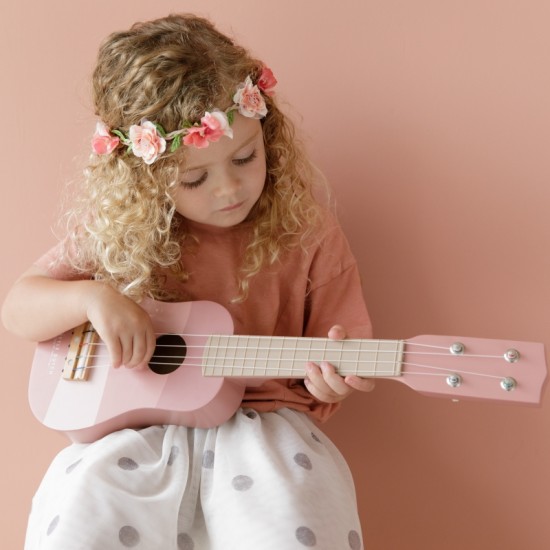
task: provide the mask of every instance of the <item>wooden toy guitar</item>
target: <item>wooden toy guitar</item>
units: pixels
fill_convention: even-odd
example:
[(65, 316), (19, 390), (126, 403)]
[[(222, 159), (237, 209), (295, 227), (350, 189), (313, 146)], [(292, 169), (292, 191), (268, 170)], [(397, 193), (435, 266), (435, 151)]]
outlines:
[(234, 336), (231, 316), (224, 307), (212, 302), (168, 303), (149, 301), (142, 305), (149, 312), (158, 335), (156, 351), (148, 366), (141, 369), (109, 368), (106, 347), (88, 324), (38, 345), (31, 370), (29, 389), (29, 401), (34, 415), (46, 426), (66, 433), (75, 442), (90, 442), (118, 429), (159, 424), (176, 424), (200, 427), (213, 427), (226, 421), (239, 407), (246, 387), (260, 384), (271, 378), (304, 378), (306, 361), (330, 361), (341, 374), (356, 374), (362, 377), (394, 378), (425, 394), (450, 397), (455, 400), (466, 398), (495, 400), (513, 403), (539, 403), (547, 372), (544, 346), (538, 343), (438, 336), (421, 336), (406, 340), (333, 340), (317, 338)]

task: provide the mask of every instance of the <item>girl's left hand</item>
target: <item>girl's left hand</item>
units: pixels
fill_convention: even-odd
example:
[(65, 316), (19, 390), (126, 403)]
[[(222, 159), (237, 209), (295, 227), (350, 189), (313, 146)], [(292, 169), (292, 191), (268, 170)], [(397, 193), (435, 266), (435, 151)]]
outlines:
[[(361, 391), (372, 391), (375, 385), (374, 381), (370, 379), (363, 379), (357, 376), (351, 375), (343, 377), (337, 373), (334, 367), (327, 362), (322, 362), (318, 365), (310, 361), (306, 366), (306, 370), (307, 376), (304, 382), (309, 392), (320, 401), (329, 403), (333, 403), (341, 401), (347, 397), (355, 389)], [(329, 331), (328, 336), (330, 339), (337, 340), (346, 339), (346, 334), (345, 329), (339, 325), (335, 325)]]

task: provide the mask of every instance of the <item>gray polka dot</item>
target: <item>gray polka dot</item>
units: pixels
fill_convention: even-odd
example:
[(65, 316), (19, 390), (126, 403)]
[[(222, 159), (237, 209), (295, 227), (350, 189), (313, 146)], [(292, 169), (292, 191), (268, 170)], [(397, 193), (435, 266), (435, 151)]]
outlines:
[(211, 469), (214, 467), (214, 463), (215, 455), (213, 451), (211, 450), (205, 450), (203, 454), (202, 465), (204, 468)]
[(178, 549), (181, 550), (194, 550), (195, 546), (195, 545), (191, 537), (186, 533), (179, 533), (177, 537), (177, 541)]
[(303, 453), (298, 453), (294, 456), (294, 460), (297, 465), (307, 470), (311, 470), (312, 469), (312, 465), (311, 461), (307, 455)]
[(70, 465), (66, 468), (66, 473), (69, 474), (79, 465), (82, 460), (83, 459), (80, 459)]
[(315, 433), (311, 432), (311, 436), (316, 442), (321, 443), (321, 440), (320, 439)]
[(140, 536), (137, 530), (133, 527), (128, 525), (122, 527), (119, 532), (119, 539), (123, 546), (128, 547), (134, 547), (138, 545), (140, 541)]
[(258, 415), (255, 411), (248, 411), (246, 414), (247, 417), (251, 419), (255, 419)]
[(232, 483), (233, 488), (238, 491), (245, 491), (250, 489), (254, 483), (253, 479), (248, 476), (240, 475), (233, 478)]
[(360, 536), (358, 532), (354, 530), (351, 530), (348, 535), (348, 540), (350, 549), (353, 550), (361, 550), (362, 546)]
[(139, 465), (132, 459), (128, 457), (123, 457), (118, 460), (118, 465), (121, 469), (126, 470), (134, 470), (139, 468)]
[(171, 446), (171, 450), (168, 458), (167, 465), (172, 466), (177, 457), (179, 453), (179, 447), (175, 446)]
[(316, 539), (315, 535), (312, 530), (304, 526), (302, 526), (297, 529), (295, 534), (298, 541), (303, 545), (308, 547), (312, 547), (316, 545)]
[(60, 518), (60, 516), (58, 515), (53, 518), (48, 527), (47, 530), (46, 534), (49, 536), (56, 528), (59, 522)]

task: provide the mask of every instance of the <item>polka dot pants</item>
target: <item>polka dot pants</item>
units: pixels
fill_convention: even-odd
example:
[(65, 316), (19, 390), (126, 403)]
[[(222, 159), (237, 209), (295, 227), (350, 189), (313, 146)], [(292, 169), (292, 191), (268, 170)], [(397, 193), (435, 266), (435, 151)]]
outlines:
[(301, 550), (308, 548), (323, 550), (361, 550), (362, 544), (353, 484), (347, 465), (338, 450), (305, 415), (286, 409), (270, 413), (241, 410), (222, 426), (208, 430), (171, 426), (157, 426), (141, 430), (121, 430), (89, 445), (74, 444), (60, 452), (51, 465), (34, 498), (28, 526), (25, 550), (101, 550), (134, 548), (138, 550)]

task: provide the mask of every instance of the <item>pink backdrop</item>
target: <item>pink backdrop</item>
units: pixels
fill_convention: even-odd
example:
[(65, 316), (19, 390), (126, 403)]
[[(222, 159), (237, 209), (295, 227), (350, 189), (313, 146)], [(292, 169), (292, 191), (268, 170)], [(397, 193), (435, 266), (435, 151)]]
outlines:
[[(55, 240), (50, 228), (57, 215), (59, 192), (66, 180), (77, 177), (95, 123), (88, 102), (87, 80), (99, 41), (110, 31), (128, 26), (133, 21), (181, 10), (205, 13), (264, 58), (277, 72), (280, 96), (293, 105), (292, 112), (306, 134), (311, 153), (332, 182), (346, 232), (359, 261), (378, 338), (399, 338), (432, 333), (542, 341), (550, 348), (550, 223), (547, 211), (550, 200), (550, 72), (548, 68), (550, 5), (546, 0), (442, 2), (438, 0), (279, 0), (269, 3), (252, 0), (124, 1), (49, 2), (4, 2), (0, 12), (2, 125), (1, 142), (2, 297), (17, 275)], [(350, 397), (343, 411), (325, 427), (348, 458), (356, 480), (366, 548), (380, 550), (518, 550), (546, 550), (550, 545), (550, 475), (549, 398), (538, 408), (427, 399), (396, 382), (379, 382), (375, 393)], [(2, 329), (0, 335), (5, 357), (0, 401), (5, 420), (1, 458), (0, 517), (3, 548), (21, 548), (30, 498), (53, 455), (66, 443), (63, 437), (45, 430), (32, 418), (26, 403), (26, 384), (34, 345), (16, 340)]]

